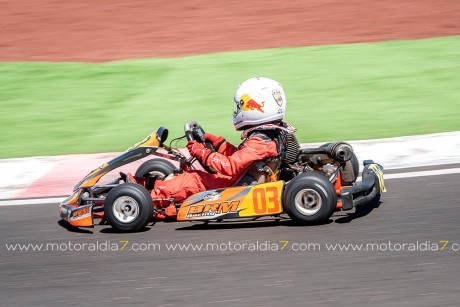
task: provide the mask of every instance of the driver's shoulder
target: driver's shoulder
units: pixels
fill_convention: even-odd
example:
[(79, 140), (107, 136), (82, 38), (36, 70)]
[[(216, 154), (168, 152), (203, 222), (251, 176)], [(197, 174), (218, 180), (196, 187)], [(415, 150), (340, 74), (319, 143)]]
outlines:
[(242, 142), (238, 148), (238, 151), (242, 149), (247, 148), (251, 150), (255, 150), (259, 152), (271, 152), (277, 148), (275, 139), (264, 133), (261, 133), (257, 132), (252, 134)]
[(272, 137), (271, 133), (265, 132), (260, 132), (259, 131), (252, 133), (247, 139), (247, 141), (262, 141), (266, 143), (268, 143), (274, 141), (276, 136), (274, 134)]

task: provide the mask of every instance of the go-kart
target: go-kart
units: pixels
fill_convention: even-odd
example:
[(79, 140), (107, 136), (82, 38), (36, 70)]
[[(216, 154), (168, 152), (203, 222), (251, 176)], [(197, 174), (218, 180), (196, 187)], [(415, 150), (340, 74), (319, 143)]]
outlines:
[[(212, 151), (212, 145), (205, 141), (203, 128), (196, 121), (190, 121), (185, 124), (185, 136), (172, 140), (169, 146), (165, 145), (168, 135), (168, 130), (162, 127), (117, 157), (92, 171), (75, 186), (72, 194), (60, 204), (60, 216), (71, 225), (77, 227), (94, 227), (94, 219), (101, 219), (101, 223), (107, 223), (119, 231), (137, 231), (158, 220), (217, 222), (229, 219), (248, 219), (252, 220), (268, 216), (279, 217), (286, 214), (295, 224), (316, 224), (326, 222), (336, 210), (348, 210), (364, 205), (377, 198), (385, 191), (382, 166), (370, 160), (363, 161), (362, 181), (357, 182), (359, 169), (358, 160), (350, 144), (343, 142), (328, 143), (316, 148), (301, 148), (293, 133), (285, 136), (285, 146), (275, 169), (269, 167), (266, 161), (255, 163), (254, 167), (260, 176), (258, 180), (250, 182), (244, 175), (231, 187), (201, 192), (193, 195), (181, 203), (174, 203), (173, 199), (163, 199), (171, 204), (167, 207), (154, 205), (155, 201), (150, 196), (155, 180), (163, 180), (194, 168), (195, 158), (187, 157), (176, 148), (171, 147), (172, 142), (184, 138), (204, 143)], [(120, 176), (105, 184), (98, 184), (101, 178), (111, 171), (134, 161), (145, 158), (151, 155), (159, 157), (145, 161), (139, 166), (134, 176), (120, 172)], [(211, 173), (216, 171), (202, 164), (204, 170)], [(174, 207), (175, 214), (171, 215), (166, 211)], [(176, 165), (167, 160), (175, 161)]]

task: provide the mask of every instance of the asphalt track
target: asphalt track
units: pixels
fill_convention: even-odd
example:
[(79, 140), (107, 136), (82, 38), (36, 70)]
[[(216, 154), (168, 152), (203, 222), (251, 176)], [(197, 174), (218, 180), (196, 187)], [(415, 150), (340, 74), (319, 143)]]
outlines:
[[(166, 306), (443, 306), (458, 306), (460, 301), (460, 272), (459, 255), (460, 231), (459, 221), (460, 203), (458, 197), (460, 174), (387, 180), (388, 191), (380, 202), (352, 213), (337, 212), (329, 224), (306, 227), (295, 227), (288, 220), (204, 225), (187, 223), (158, 223), (144, 232), (132, 234), (117, 234), (106, 226), (97, 226), (89, 231), (75, 232), (69, 231), (58, 223), (57, 204), (0, 207), (1, 244), (0, 249), (0, 306), (98, 306), (113, 305)], [(99, 244), (100, 249), (115, 245), (120, 249), (125, 243), (119, 240), (129, 241), (122, 251), (56, 251), (7, 251), (5, 243), (43, 244), (52, 243), (74, 248)], [(243, 243), (253, 247), (259, 244), (259, 251), (215, 251), (166, 251), (166, 243), (216, 243), (222, 248), (243, 248)], [(377, 243), (383, 251), (326, 251), (326, 243)], [(398, 250), (405, 244), (415, 244), (419, 241), (419, 250)], [(299, 251), (293, 249), (305, 249), (308, 243), (318, 243), (321, 248)], [(154, 251), (133, 251), (147, 245), (157, 244)], [(280, 249), (288, 241), (283, 250), (260, 250), (275, 245)], [(441, 249), (445, 242), (449, 241), (442, 251), (434, 251), (433, 243)]]

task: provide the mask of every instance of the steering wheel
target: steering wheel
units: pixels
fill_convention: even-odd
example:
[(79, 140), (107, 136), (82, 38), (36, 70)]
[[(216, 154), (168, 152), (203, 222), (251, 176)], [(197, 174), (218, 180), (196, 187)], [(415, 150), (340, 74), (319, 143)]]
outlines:
[[(202, 128), (196, 121), (192, 120), (191, 120), (187, 122), (186, 122), (184, 126), (185, 134), (188, 141), (196, 141), (204, 144), (205, 147), (210, 150), (214, 152), (215, 150), (211, 142), (205, 140), (204, 134), (205, 134), (204, 130)], [(216, 174), (217, 172), (215, 169), (206, 165), (199, 159), (197, 159), (200, 164), (203, 168), (206, 171), (211, 174)]]

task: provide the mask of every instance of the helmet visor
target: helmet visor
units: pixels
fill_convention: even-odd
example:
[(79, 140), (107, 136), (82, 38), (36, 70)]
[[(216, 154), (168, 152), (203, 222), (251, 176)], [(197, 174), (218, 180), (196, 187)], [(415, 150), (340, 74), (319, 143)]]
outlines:
[(241, 111), (241, 105), (244, 103), (241, 101), (242, 102), (234, 100), (234, 110), (233, 114), (234, 116), (238, 115)]

